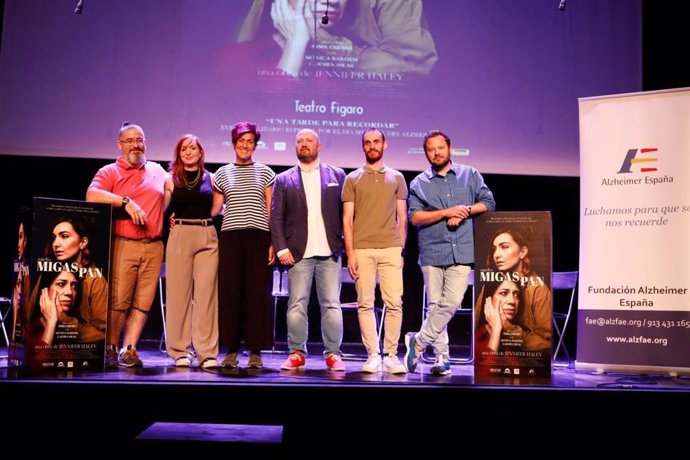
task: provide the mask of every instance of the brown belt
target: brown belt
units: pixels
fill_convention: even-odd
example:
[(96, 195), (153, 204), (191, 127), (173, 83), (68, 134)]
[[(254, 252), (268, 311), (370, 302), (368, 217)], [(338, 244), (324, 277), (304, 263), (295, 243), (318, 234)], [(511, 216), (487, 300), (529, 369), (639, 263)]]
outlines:
[(204, 227), (213, 225), (213, 219), (175, 219), (174, 221), (176, 225), (187, 225), (202, 226)]

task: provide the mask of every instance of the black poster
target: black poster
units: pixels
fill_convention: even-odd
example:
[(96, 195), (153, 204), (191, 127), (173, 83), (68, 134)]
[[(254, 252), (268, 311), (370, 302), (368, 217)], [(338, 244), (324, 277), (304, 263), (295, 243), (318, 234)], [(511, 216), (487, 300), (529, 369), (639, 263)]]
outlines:
[(7, 311), (6, 325), (9, 342), (9, 356), (8, 363), (10, 367), (16, 367), (23, 366), (24, 360), (24, 333), (27, 322), (27, 304), (30, 293), (31, 283), (29, 275), (30, 271), (30, 256), (32, 221), (31, 206), (26, 206), (18, 210), (17, 218), (13, 227), (16, 235), (16, 247), (12, 260), (12, 291), (10, 300), (11, 304), (11, 309)]

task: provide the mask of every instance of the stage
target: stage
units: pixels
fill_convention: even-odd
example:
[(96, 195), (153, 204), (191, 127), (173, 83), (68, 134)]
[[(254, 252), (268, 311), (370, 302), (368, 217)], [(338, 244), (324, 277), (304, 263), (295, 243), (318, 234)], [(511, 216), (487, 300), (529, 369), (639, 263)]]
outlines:
[[(343, 452), (367, 452), (373, 442), (389, 443), (386, 452), (403, 451), (412, 438), (419, 442), (467, 443), (471, 440), (490, 440), (504, 431), (532, 438), (582, 436), (575, 433), (585, 431), (588, 439), (631, 441), (617, 432), (640, 433), (662, 441), (677, 429), (670, 422), (675, 412), (686, 413), (690, 406), (690, 378), (682, 377), (582, 373), (565, 366), (555, 366), (550, 379), (498, 377), (488, 381), (476, 381), (472, 365), (453, 365), (453, 376), (434, 376), (429, 373), (430, 364), (420, 364), (418, 372), (405, 375), (360, 373), (361, 361), (346, 360), (347, 372), (329, 372), (320, 354), (312, 352), (303, 371), (280, 371), (280, 365), (287, 355), (264, 353), (263, 369), (246, 369), (247, 356), (242, 356), (239, 369), (174, 368), (172, 361), (153, 346), (140, 352), (144, 368), (85, 372), (58, 370), (37, 374), (7, 368), (6, 358), (0, 359), (0, 392), (3, 398), (3, 433), (8, 439), (41, 440), (36, 450), (69, 439), (81, 445), (97, 445), (128, 452), (153, 450), (157, 452), (188, 447), (212, 451), (269, 451), (302, 450), (305, 444), (330, 447)], [(193, 436), (200, 426), (191, 424), (203, 424), (201, 438)], [(0, 348), (0, 356), (6, 356), (6, 348)], [(234, 425), (224, 431), (225, 423)]]

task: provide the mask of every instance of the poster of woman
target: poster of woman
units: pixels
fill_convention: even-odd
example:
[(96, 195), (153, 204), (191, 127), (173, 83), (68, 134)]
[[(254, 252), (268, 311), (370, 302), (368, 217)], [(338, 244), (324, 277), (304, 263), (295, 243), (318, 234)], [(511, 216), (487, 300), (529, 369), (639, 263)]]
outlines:
[(549, 376), (551, 371), (552, 332), (551, 328), (552, 314), (551, 274), (552, 270), (551, 216), (549, 212), (496, 212), (484, 214), (477, 219), (475, 245), (476, 262), (475, 281), (478, 294), (475, 300), (475, 374), (484, 375), (537, 376)]
[(59, 368), (73, 369), (84, 368), (102, 368), (103, 364), (108, 305), (108, 282), (111, 218), (111, 207), (107, 205), (77, 201), (35, 197), (30, 270), (31, 288), (25, 307), (26, 326), (19, 340), (23, 341), (25, 350), (25, 364), (32, 369)]
[(31, 239), (31, 210), (28, 205), (19, 209), (14, 227), (17, 235), (16, 250), (12, 262), (12, 274), (11, 317), (10, 327), (8, 329), (9, 334), (8, 363), (11, 368), (23, 365), (24, 357), (24, 343), (25, 327), (28, 321), (27, 314), (27, 302), (30, 292), (30, 268), (29, 251)]

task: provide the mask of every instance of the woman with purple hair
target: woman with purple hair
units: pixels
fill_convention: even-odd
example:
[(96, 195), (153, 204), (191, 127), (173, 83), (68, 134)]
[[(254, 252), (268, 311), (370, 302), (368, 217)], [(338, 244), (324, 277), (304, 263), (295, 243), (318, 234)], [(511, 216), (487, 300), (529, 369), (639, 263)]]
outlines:
[(221, 345), (227, 347), (228, 351), (222, 363), (224, 368), (235, 368), (239, 365), (238, 354), (241, 344), (243, 324), (245, 346), (250, 352), (248, 368), (263, 368), (260, 350), (273, 347), (273, 314), (270, 301), (271, 266), (276, 260), (270, 237), (269, 218), (272, 191), (275, 174), (269, 167), (253, 160), (253, 155), (261, 136), (257, 126), (248, 122), (236, 123), (231, 133), (235, 154), (235, 161), (219, 168), (213, 179), (214, 190), (223, 195), (225, 207), (219, 239), (219, 320)]

